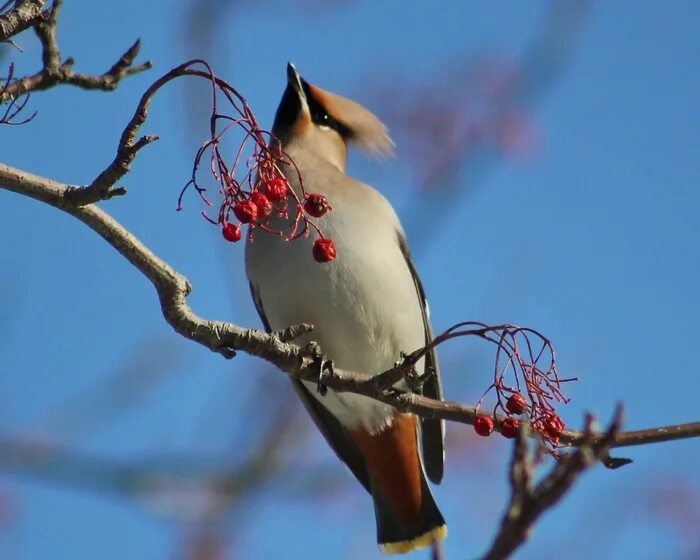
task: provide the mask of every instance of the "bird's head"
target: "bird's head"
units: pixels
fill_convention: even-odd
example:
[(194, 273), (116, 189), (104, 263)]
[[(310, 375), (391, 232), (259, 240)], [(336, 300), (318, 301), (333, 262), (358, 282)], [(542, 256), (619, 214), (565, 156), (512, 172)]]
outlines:
[(294, 66), (290, 62), (287, 67), (287, 85), (275, 117), (273, 133), (287, 150), (292, 147), (311, 150), (343, 171), (346, 165), (348, 143), (354, 142), (363, 150), (375, 156), (390, 155), (394, 146), (386, 128), (376, 116), (359, 104), (349, 99), (329, 92), (308, 83), (299, 74)]

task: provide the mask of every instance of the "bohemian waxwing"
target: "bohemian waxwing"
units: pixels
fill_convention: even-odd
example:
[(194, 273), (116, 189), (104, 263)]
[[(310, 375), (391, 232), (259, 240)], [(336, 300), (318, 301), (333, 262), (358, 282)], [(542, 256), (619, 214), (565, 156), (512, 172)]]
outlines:
[[(339, 369), (375, 374), (392, 367), (404, 352), (415, 351), (431, 339), (428, 310), (420, 280), (411, 259), (400, 223), (391, 205), (378, 191), (346, 175), (347, 144), (353, 143), (373, 155), (391, 154), (393, 144), (384, 125), (369, 111), (353, 101), (318, 88), (302, 79), (292, 64), (287, 65), (288, 83), (277, 111), (272, 132), (299, 169), (306, 192), (324, 194), (334, 209), (316, 221), (324, 235), (334, 240), (338, 257), (331, 262), (317, 263), (312, 256), (312, 237), (286, 242), (282, 237), (260, 233), (246, 243), (246, 266), (254, 301), (267, 331), (302, 323), (313, 324), (313, 332), (295, 341), (300, 344), (314, 340)], [(403, 553), (430, 545), (446, 535), (446, 526), (425, 478), (439, 484), (443, 474), (443, 423), (437, 419), (420, 419), (363, 396), (329, 390), (322, 397), (315, 384), (293, 380), (294, 386), (311, 416), (336, 454), (370, 493), (374, 502), (378, 544), (385, 553)], [(422, 390), (427, 397), (442, 398), (436, 353), (431, 352), (416, 365), (418, 373), (431, 372)], [(291, 166), (282, 171), (299, 197), (302, 194), (296, 170)]]

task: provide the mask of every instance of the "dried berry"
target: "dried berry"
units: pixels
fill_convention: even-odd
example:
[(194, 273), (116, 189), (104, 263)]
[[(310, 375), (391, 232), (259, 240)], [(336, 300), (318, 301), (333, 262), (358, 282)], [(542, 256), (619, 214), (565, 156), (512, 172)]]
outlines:
[(314, 193), (308, 195), (304, 203), (304, 209), (306, 213), (316, 218), (318, 218), (322, 216), (332, 209), (326, 197), (320, 194)]
[(492, 433), (494, 429), (494, 422), (492, 418), (488, 416), (477, 416), (474, 422), (473, 426), (476, 433), (481, 436), (486, 437)]
[(520, 423), (517, 419), (508, 417), (504, 420), (501, 425), (501, 434), (505, 437), (511, 439), (516, 438), (518, 435), (520, 427)]
[(222, 227), (222, 234), (225, 240), (232, 242), (236, 242), (240, 240), (242, 236), (241, 232), (241, 228), (239, 225), (227, 223)]
[(233, 208), (234, 215), (243, 223), (250, 223), (255, 222), (258, 217), (258, 206), (251, 200), (246, 200), (244, 201), (240, 201), (235, 204)]
[(269, 180), (265, 185), (265, 194), (270, 201), (274, 202), (282, 200), (286, 198), (288, 189), (287, 181), (280, 177), (276, 177)]
[(556, 442), (562, 434), (565, 428), (565, 424), (558, 415), (551, 413), (544, 418), (542, 425), (544, 433), (548, 438)]
[(332, 240), (328, 238), (318, 238), (313, 245), (313, 256), (316, 261), (320, 263), (330, 262), (335, 259), (337, 254), (335, 246)]
[(523, 414), (527, 409), (527, 404), (523, 396), (519, 393), (515, 393), (508, 398), (505, 406), (507, 411), (512, 414)]
[(270, 201), (267, 196), (263, 194), (258, 192), (254, 192), (251, 196), (250, 200), (254, 203), (257, 208), (257, 213), (258, 219), (265, 218), (271, 214), (272, 210), (272, 205)]

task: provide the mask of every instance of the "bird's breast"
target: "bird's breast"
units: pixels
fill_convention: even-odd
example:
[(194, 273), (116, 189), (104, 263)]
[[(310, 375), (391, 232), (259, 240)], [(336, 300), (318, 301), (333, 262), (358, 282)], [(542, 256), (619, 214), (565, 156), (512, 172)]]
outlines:
[[(290, 241), (258, 231), (245, 250), (248, 274), (260, 297), (264, 313), (272, 329), (279, 329), (302, 322), (314, 324), (314, 331), (296, 341), (301, 344), (313, 339), (319, 343), (325, 355), (341, 368), (364, 373), (378, 373), (392, 366), (400, 357), (401, 352), (410, 352), (424, 345), (425, 336), (421, 309), (414, 282), (398, 242), (396, 226), (389, 220), (382, 220), (381, 207), (364, 206), (341, 192), (317, 189), (328, 197), (335, 209), (317, 221), (324, 236), (333, 239), (337, 249), (337, 259), (328, 263), (316, 263), (311, 250), (316, 235)], [(361, 396), (330, 393), (320, 401), (350, 427), (363, 423), (374, 432), (390, 421), (393, 409)]]

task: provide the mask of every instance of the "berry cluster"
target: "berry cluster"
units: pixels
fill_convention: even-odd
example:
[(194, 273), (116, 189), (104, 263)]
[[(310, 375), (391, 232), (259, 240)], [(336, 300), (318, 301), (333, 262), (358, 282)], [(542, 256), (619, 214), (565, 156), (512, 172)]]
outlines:
[[(231, 209), (233, 214), (240, 224), (235, 224), (230, 222), (226, 213), (222, 228), (222, 234), (225, 240), (232, 242), (237, 242), (242, 238), (241, 224), (258, 225), (271, 232), (268, 223), (270, 215), (274, 212), (280, 216), (286, 217), (288, 213), (287, 205), (290, 199), (294, 200), (287, 181), (281, 177), (273, 177), (261, 185), (261, 191), (255, 191), (247, 198), (234, 203)], [(307, 194), (302, 208), (306, 214), (315, 218), (320, 218), (332, 209), (325, 196), (315, 193)], [(337, 253), (334, 243), (331, 239), (320, 236), (315, 242), (312, 249), (312, 253), (315, 260), (320, 263), (330, 262), (336, 258)]]
[[(207, 189), (202, 186), (199, 172), (202, 161), (208, 153), (208, 171), (218, 185), (218, 189), (223, 198), (219, 206), (218, 218), (214, 219), (201, 212), (207, 220), (221, 228), (223, 238), (230, 242), (238, 242), (243, 238), (242, 225), (249, 225), (248, 236), (260, 230), (270, 234), (281, 236), (289, 241), (315, 232), (317, 238), (312, 249), (313, 256), (317, 262), (324, 263), (335, 260), (337, 253), (333, 240), (323, 236), (320, 228), (313, 220), (323, 216), (332, 209), (326, 197), (320, 194), (306, 192), (298, 168), (271, 134), (260, 127), (246, 100), (231, 86), (213, 73), (209, 65), (202, 61), (193, 61), (182, 68), (181, 73), (194, 75), (207, 79), (211, 83), (212, 99), (210, 122), (210, 136), (197, 151), (190, 179), (181, 192), (178, 202), (178, 210), (182, 209), (182, 197), (189, 187), (193, 187), (207, 206), (213, 206), (206, 196)], [(224, 136), (236, 130), (242, 133), (242, 139), (232, 162), (223, 156), (221, 143)], [(300, 188), (293, 190), (281, 169), (295, 174)], [(222, 96), (227, 103), (230, 115), (218, 107)], [(272, 220), (275, 215), (283, 219)]]
[[(508, 415), (500, 423), (500, 434), (509, 439), (514, 439), (519, 435), (521, 421), (513, 416), (525, 414), (528, 409), (527, 401), (520, 393), (516, 392), (511, 395), (506, 402), (505, 407)], [(559, 416), (555, 413), (549, 413), (532, 422), (533, 429), (543, 435), (546, 440), (556, 444), (564, 431), (565, 425)], [(486, 415), (478, 415), (475, 419), (473, 426), (476, 433), (481, 436), (487, 437), (495, 430), (495, 423), (493, 417)]]
[[(527, 403), (520, 393), (513, 393), (506, 402), (506, 409), (509, 415), (501, 422), (500, 429), (500, 433), (505, 437), (511, 439), (517, 437), (520, 429), (520, 421), (511, 415), (521, 415), (527, 411)], [(480, 415), (475, 419), (474, 428), (477, 434), (485, 437), (490, 435), (494, 430), (495, 424), (492, 416)]]
[[(517, 436), (521, 422), (526, 420), (532, 430), (540, 434), (542, 440), (553, 453), (565, 429), (565, 425), (554, 407), (558, 403), (566, 403), (570, 400), (562, 393), (562, 384), (576, 379), (561, 379), (557, 370), (554, 349), (550, 340), (534, 329), (510, 324), (491, 325), (470, 321), (456, 324), (439, 335), (428, 345), (412, 356), (414, 360), (419, 359), (430, 349), (451, 339), (461, 337), (475, 337), (492, 343), (496, 349), (493, 373), (493, 381), (479, 400), (473, 426), (476, 433), (482, 436), (489, 436), (496, 428), (504, 437), (513, 438)], [(493, 391), (496, 401), (491, 414), (479, 412), (483, 399)]]

